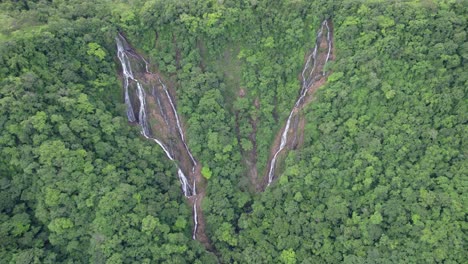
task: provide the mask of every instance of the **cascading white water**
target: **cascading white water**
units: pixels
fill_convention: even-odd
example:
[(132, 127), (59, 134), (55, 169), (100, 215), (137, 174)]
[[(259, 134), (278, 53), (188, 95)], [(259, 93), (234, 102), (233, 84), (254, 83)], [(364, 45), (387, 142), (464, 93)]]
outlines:
[(187, 180), (186, 176), (185, 176), (180, 168), (178, 168), (178, 174), (179, 180), (181, 183), (183, 192), (186, 197), (192, 196), (189, 194), (189, 190), (188, 188), (190, 187)]
[(162, 105), (159, 97), (155, 90), (155, 88), (153, 85), (152, 90), (152, 96), (155, 98), (160, 111), (166, 125), (167, 126), (169, 127), (169, 122), (167, 117), (166, 112), (163, 107), (163, 105)]
[(168, 91), (165, 84), (162, 82), (160, 78), (159, 77), (159, 82), (160, 82), (170, 103), (172, 109), (174, 113), (179, 134), (186, 150), (191, 160), (193, 165), (192, 170), (192, 172), (197, 164), (197, 163), (194, 158), (186, 143), (183, 131), (181, 127), (180, 121), (178, 115), (176, 108)]
[[(197, 166), (197, 163), (187, 145), (181, 125), (178, 113), (171, 97), (166, 86), (161, 80), (162, 79), (158, 78), (159, 81), (162, 86), (165, 93), (168, 99), (174, 114), (176, 121), (176, 123), (180, 137), (186, 151), (190, 158), (192, 162), (192, 173), (196, 172), (195, 171), (195, 167)], [(196, 179), (194, 177), (193, 182), (193, 190), (192, 188), (193, 195), (196, 195), (196, 186), (195, 188), (196, 183)], [(146, 61), (145, 62), (147, 65)]]
[[(327, 29), (327, 41), (328, 47), (327, 56), (325, 62), (325, 63), (328, 62), (329, 58), (330, 58), (331, 50), (331, 44), (332, 46), (331, 42), (330, 35), (331, 34), (329, 26), (327, 21), (325, 19), (324, 23)], [(322, 74), (324, 76), (326, 74), (325, 69), (324, 67)]]
[[(324, 27), (328, 28), (327, 29), (327, 37), (328, 49), (326, 58), (324, 63), (328, 62), (330, 55), (331, 51), (331, 47), (330, 30), (327, 19), (321, 25), (320, 29), (316, 37), (316, 43), (313, 52), (309, 56), (306, 61), (304, 68), (301, 74), (302, 78), (302, 85), (300, 95), (289, 115), (287, 119), (286, 125), (282, 133), (281, 138), (280, 145), (277, 151), (275, 152), (271, 161), (268, 173), (268, 182), (267, 186), (269, 186), (273, 180), (274, 176), (277, 157), (281, 151), (285, 148), (288, 138), (288, 134), (291, 120), (293, 116), (295, 110), (300, 107), (302, 101), (305, 97), (309, 88), (315, 80), (312, 78), (314, 72), (316, 68), (317, 60), (317, 55), (321, 40)], [(311, 69), (308, 75), (306, 75), (311, 66), (310, 65), (312, 59), (313, 61), (312, 69)], [(323, 75), (325, 75), (325, 70), (323, 70)]]
[(142, 134), (147, 138), (149, 138), (149, 134), (150, 134), (147, 120), (146, 111), (146, 101), (145, 99), (146, 95), (144, 90), (140, 82), (136, 81), (137, 85), (137, 95), (139, 99), (140, 103), (139, 112), (139, 116), (138, 120), (142, 130)]
[[(129, 90), (130, 81), (135, 81), (137, 88), (137, 95), (140, 104), (138, 114), (138, 124), (140, 125), (142, 134), (145, 138), (150, 139), (157, 143), (162, 149), (168, 158), (172, 161), (174, 161), (174, 157), (170, 153), (169, 149), (159, 140), (150, 136), (150, 132), (146, 112), (146, 103), (145, 99), (146, 95), (143, 87), (139, 81), (134, 76), (132, 71), (130, 62), (123, 44), (124, 38), (120, 33), (116, 40), (118, 52), (118, 57), (121, 63), (124, 77), (125, 95), (125, 103), (127, 106), (127, 117), (130, 122), (136, 122), (133, 106), (130, 99)], [(178, 165), (177, 164), (178, 176), (184, 195), (187, 197), (194, 195), (191, 187), (188, 182), (187, 178)], [(145, 62), (146, 71), (148, 72), (148, 65), (146, 61)], [(176, 116), (177, 116), (175, 109), (173, 109)]]
[(128, 58), (127, 60), (126, 55), (124, 51), (123, 45), (120, 39), (120, 34), (119, 37), (116, 37), (116, 40), (118, 48), (118, 54), (117, 54), (122, 66), (122, 70), (124, 75), (124, 90), (125, 94), (124, 97), (125, 103), (127, 107), (127, 117), (130, 122), (135, 122), (136, 120), (134, 113), (134, 111), (130, 100), (128, 86), (129, 88), (129, 80), (134, 80), (133, 75), (130, 64), (127, 64)]
[[(134, 109), (129, 94), (129, 86), (131, 81), (135, 82), (137, 87), (136, 92), (139, 101), (138, 122), (141, 128), (141, 132), (144, 137), (152, 140), (160, 146), (166, 155), (171, 161), (175, 161), (174, 157), (166, 146), (158, 139), (151, 137), (150, 129), (147, 118), (146, 99), (146, 93), (141, 83), (134, 77), (128, 55), (141, 60), (145, 63), (145, 69), (146, 73), (152, 74), (149, 70), (148, 62), (141, 56), (137, 54), (128, 53), (124, 46), (125, 38), (120, 34), (116, 39), (118, 51), (118, 57), (121, 63), (124, 77), (125, 99), (125, 103), (127, 107), (127, 117), (130, 122), (136, 122), (137, 120), (135, 116)], [(188, 155), (192, 162), (192, 173), (194, 173), (197, 163), (187, 145), (176, 108), (165, 84), (158, 78), (167, 97), (176, 120), (177, 128), (182, 142)], [(176, 163), (178, 177), (184, 196), (189, 197), (196, 195), (196, 178), (193, 179), (193, 184), (191, 187), (186, 176), (180, 167)], [(197, 196), (194, 200), (193, 209), (194, 228), (192, 237), (195, 241), (198, 227)], [(153, 93), (160, 108), (161, 113), (167, 126), (169, 126), (169, 122), (163, 109), (160, 99), (156, 94), (153, 86)]]
[(196, 203), (197, 205), (197, 199), (199, 198), (195, 198), (193, 205), (194, 219), (194, 226), (193, 233), (192, 237), (194, 241), (196, 239), (196, 235), (198, 227), (198, 215), (197, 208)]
[[(166, 146), (158, 139), (151, 137), (151, 133), (147, 118), (146, 99), (145, 90), (139, 81), (134, 77), (128, 55), (130, 55), (134, 58), (140, 59), (144, 62), (146, 73), (151, 74), (148, 62), (141, 56), (126, 49), (123, 43), (126, 43), (125, 38), (120, 34), (116, 39), (118, 50), (117, 54), (121, 64), (124, 77), (125, 99), (125, 103), (127, 107), (127, 117), (130, 122), (138, 122), (141, 128), (141, 133), (145, 138), (153, 140), (160, 146), (166, 155), (171, 161), (175, 161), (174, 157)], [(275, 167), (279, 153), (286, 147), (291, 120), (296, 109), (300, 107), (302, 101), (305, 97), (309, 88), (315, 80), (313, 76), (317, 63), (318, 49), (324, 27), (327, 28), (328, 51), (326, 56), (325, 63), (329, 60), (331, 49), (330, 29), (327, 21), (325, 19), (317, 35), (316, 44), (313, 51), (308, 57), (302, 73), (302, 85), (300, 95), (289, 115), (283, 133), (282, 131), (280, 146), (273, 156), (268, 173), (268, 187), (273, 180)], [(196, 180), (194, 176), (192, 187), (188, 182), (187, 178), (179, 166), (176, 163), (178, 178), (181, 184), (182, 191), (187, 198), (193, 196), (193, 217), (194, 221), (193, 238), (195, 240), (198, 229), (198, 218), (197, 203)], [(178, 132), (185, 149), (192, 162), (192, 173), (194, 173), (197, 163), (186, 143), (180, 120), (174, 103), (166, 86), (159, 77), (159, 81), (164, 91), (171, 106), (176, 122)], [(136, 82), (136, 91), (139, 102), (138, 116), (137, 120), (130, 96), (129, 86), (131, 82)], [(169, 127), (169, 124), (161, 104), (159, 97), (155, 97), (166, 123)], [(321, 74), (325, 76), (325, 68)]]

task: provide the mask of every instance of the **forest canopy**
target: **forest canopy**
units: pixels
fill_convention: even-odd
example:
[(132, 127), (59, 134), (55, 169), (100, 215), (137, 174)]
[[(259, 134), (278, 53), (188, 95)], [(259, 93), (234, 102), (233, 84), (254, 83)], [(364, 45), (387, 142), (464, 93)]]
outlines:
[[(467, 2), (462, 0), (384, 1), (221, 0), (81, 1), (12, 0), (0, 2), (0, 263), (452, 263), (467, 263), (466, 242), (467, 187), (468, 81)], [(200, 202), (208, 241), (192, 240), (194, 225), (190, 201), (182, 194), (176, 165), (155, 142), (143, 138), (139, 126), (127, 121), (124, 99), (122, 67), (117, 56), (116, 36), (120, 33), (167, 83), (175, 100), (189, 148), (200, 163), (204, 199)], [(284, 125), (301, 89), (300, 73), (316, 42), (317, 32), (325, 19), (332, 22), (334, 58), (324, 65), (327, 76), (307, 103), (297, 114), (303, 121), (303, 136), (297, 145), (279, 156), (275, 180), (268, 188), (256, 188), (264, 181), (274, 142)]]

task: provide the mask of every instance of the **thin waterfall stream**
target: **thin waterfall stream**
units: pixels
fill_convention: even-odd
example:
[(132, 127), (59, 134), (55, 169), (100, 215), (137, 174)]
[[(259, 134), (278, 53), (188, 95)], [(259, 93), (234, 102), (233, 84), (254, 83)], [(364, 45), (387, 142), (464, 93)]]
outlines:
[(194, 158), (186, 143), (183, 131), (181, 127), (181, 126), (178, 114), (176, 108), (168, 91), (166, 85), (162, 82), (160, 78), (158, 78), (159, 81), (162, 86), (167, 97), (170, 103), (172, 109), (174, 113), (179, 134), (181, 138), (188, 155), (189, 155), (193, 165), (192, 169), (192, 173), (194, 171), (196, 166), (197, 166), (197, 163)]
[[(148, 62), (141, 56), (133, 52), (126, 40), (120, 33), (116, 38), (117, 50), (118, 58), (121, 64), (123, 77), (125, 103), (127, 107), (127, 118), (130, 123), (138, 123), (142, 135), (147, 139), (152, 140), (159, 145), (169, 160), (174, 161), (177, 169), (177, 175), (180, 182), (182, 191), (185, 197), (190, 198), (195, 197), (194, 207), (193, 205), (194, 226), (193, 239), (196, 239), (196, 233), (198, 229), (198, 206), (196, 206), (197, 197), (196, 188), (196, 180), (194, 175), (197, 163), (186, 143), (179, 116), (174, 102), (165, 84), (160, 77), (150, 71)], [(147, 106), (147, 95), (143, 85), (151, 81), (154, 76), (157, 76), (157, 80), (163, 92), (158, 94), (157, 89), (153, 83), (152, 94), (156, 103), (159, 107), (160, 115), (164, 121), (167, 130), (171, 130), (174, 126), (176, 128), (185, 153), (181, 153), (179, 148), (179, 157), (182, 158), (185, 154), (189, 157), (191, 164), (191, 168), (184, 170), (178, 162), (182, 162), (174, 154), (175, 150), (170, 146), (164, 143), (164, 140), (156, 138), (152, 132), (148, 117), (149, 110)], [(132, 65), (144, 64), (144, 74), (138, 73), (138, 78), (132, 67)], [(172, 112), (172, 118), (176, 121), (171, 125), (169, 113), (163, 106), (164, 102), (168, 103)], [(131, 90), (135, 90), (137, 100), (132, 101)], [(192, 178), (191, 180), (186, 174), (191, 174)], [(145, 78), (145, 74), (150, 76), (149, 78)], [(138, 110), (137, 114), (134, 113), (137, 108)], [(193, 183), (189, 183), (190, 179)]]
[[(150, 71), (150, 64), (140, 55), (133, 50), (123, 35), (119, 33), (116, 38), (117, 50), (117, 55), (121, 65), (124, 89), (124, 101), (127, 107), (127, 118), (130, 123), (137, 123), (143, 136), (159, 145), (169, 160), (174, 161), (177, 170), (177, 174), (183, 194), (193, 205), (193, 240), (197, 239), (204, 243), (207, 248), (211, 248), (208, 237), (204, 234), (204, 223), (202, 213), (200, 209), (202, 199), (204, 195), (204, 189), (197, 193), (197, 184), (201, 176), (201, 166), (194, 157), (188, 146), (177, 109), (176, 105), (166, 85), (158, 74)], [(301, 88), (299, 96), (289, 114), (284, 128), (281, 133), (279, 144), (273, 147), (274, 151), (269, 161), (267, 182), (266, 186), (270, 185), (275, 177), (275, 172), (278, 156), (287, 146), (290, 139), (289, 135), (292, 119), (303, 106), (308, 93), (315, 84), (327, 74), (324, 66), (329, 60), (332, 55), (332, 36), (329, 21), (324, 20), (316, 36), (315, 46), (312, 51), (307, 57), (304, 67), (301, 73)], [(144, 87), (151, 92), (147, 94)], [(326, 37), (324, 38), (324, 30), (326, 30)], [(293, 130), (298, 126), (293, 124)]]
[[(311, 54), (307, 58), (305, 65), (301, 73), (302, 81), (302, 85), (299, 98), (298, 98), (287, 119), (286, 124), (282, 133), (279, 146), (272, 156), (268, 171), (268, 178), (267, 187), (271, 184), (274, 179), (277, 159), (279, 154), (284, 150), (289, 139), (289, 133), (292, 117), (302, 106), (303, 101), (307, 94), (310, 88), (314, 83), (316, 81), (327, 74), (323, 66), (327, 63), (330, 58), (332, 47), (332, 42), (329, 24), (328, 20), (324, 20), (321, 25), (320, 29), (317, 34), (316, 39), (315, 46)], [(319, 75), (317, 69), (319, 58), (319, 50), (323, 40), (323, 32), (326, 28), (327, 33), (325, 41), (327, 42), (327, 52), (325, 57), (321, 64), (322, 70)]]

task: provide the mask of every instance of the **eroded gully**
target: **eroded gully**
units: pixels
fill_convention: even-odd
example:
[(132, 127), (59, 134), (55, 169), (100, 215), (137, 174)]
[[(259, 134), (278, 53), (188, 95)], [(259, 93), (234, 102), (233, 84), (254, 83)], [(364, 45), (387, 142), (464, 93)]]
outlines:
[[(288, 116), (284, 128), (280, 130), (280, 136), (279, 145), (276, 139), (272, 149), (272, 153), (268, 162), (268, 170), (266, 180), (266, 187), (270, 186), (275, 178), (276, 169), (278, 157), (283, 150), (285, 150), (292, 139), (291, 135), (297, 136), (298, 130), (297, 126), (291, 128), (291, 122), (294, 116), (304, 107), (305, 103), (306, 97), (312, 95), (318, 87), (316, 84), (322, 84), (327, 74), (324, 68), (325, 64), (329, 61), (332, 55), (332, 48), (333, 44), (332, 35), (332, 28), (331, 21), (327, 20), (324, 20), (321, 25), (316, 37), (315, 47), (312, 52), (308, 55), (303, 69), (301, 73), (301, 80), (302, 84), (300, 94)], [(263, 184), (262, 189), (265, 189), (265, 184)]]
[[(119, 34), (116, 38), (117, 48), (117, 55), (121, 65), (124, 88), (124, 97), (127, 108), (127, 118), (130, 123), (137, 123), (140, 127), (140, 132), (146, 139), (151, 140), (159, 145), (169, 160), (174, 161), (177, 171), (177, 175), (181, 185), (182, 192), (192, 206), (194, 227), (192, 235), (193, 239), (199, 239), (208, 249), (212, 248), (204, 231), (204, 223), (202, 219), (203, 216), (200, 209), (204, 191), (197, 193), (197, 186), (203, 181), (200, 171), (200, 166), (194, 157), (189, 148), (185, 139), (184, 133), (178, 112), (174, 101), (166, 85), (159, 75), (159, 74), (151, 72), (149, 64), (143, 57), (136, 53), (128, 43), (123, 35)], [(150, 96), (145, 92), (151, 91)]]
[[(151, 72), (149, 63), (141, 56), (133, 50), (123, 35), (119, 34), (116, 38), (118, 58), (121, 64), (124, 88), (124, 100), (127, 107), (127, 117), (129, 122), (138, 124), (142, 135), (147, 139), (153, 141), (159, 145), (169, 160), (173, 161), (177, 169), (177, 175), (181, 185), (182, 192), (192, 206), (194, 227), (192, 238), (201, 241), (210, 251), (212, 247), (206, 235), (201, 207), (201, 202), (205, 194), (204, 189), (200, 188), (197, 194), (197, 187), (203, 180), (201, 176), (201, 167), (192, 154), (187, 144), (177, 108), (168, 88), (157, 72)], [(327, 74), (324, 68), (325, 64), (332, 58), (332, 28), (330, 20), (324, 20), (316, 37), (315, 47), (311, 53), (307, 56), (305, 65), (301, 73), (302, 83), (300, 94), (288, 116), (285, 126), (279, 133), (280, 140), (276, 140), (272, 147), (271, 155), (268, 161), (266, 180), (263, 189), (270, 185), (275, 179), (277, 161), (280, 154), (291, 145), (292, 134), (297, 135), (297, 126), (290, 127), (292, 120), (304, 106), (307, 99), (323, 82)], [(150, 125), (154, 121), (158, 126)], [(148, 89), (152, 93), (147, 96)], [(148, 114), (153, 121), (150, 122)]]

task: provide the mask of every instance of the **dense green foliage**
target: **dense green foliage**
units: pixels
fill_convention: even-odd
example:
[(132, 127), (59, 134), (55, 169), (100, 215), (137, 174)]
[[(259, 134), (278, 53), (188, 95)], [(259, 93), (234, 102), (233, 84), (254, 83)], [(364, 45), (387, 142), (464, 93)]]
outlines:
[[(167, 160), (158, 146), (139, 137), (138, 129), (126, 124), (113, 39), (118, 31), (124, 32), (133, 45), (164, 73), (177, 90), (177, 106), (183, 117), (190, 148), (203, 166), (203, 174), (208, 181), (203, 207), (208, 233), (221, 263), (461, 263), (467, 262), (466, 249), (467, 167), (466, 163), (467, 117), (467, 5), (461, 1), (370, 2), (344, 1), (212, 1), (208, 0), (188, 1), (53, 1), (8, 1), (0, 4), (0, 198), (0, 262), (10, 263), (210, 263), (215, 258), (191, 237), (190, 208), (182, 198), (174, 166)], [(283, 170), (277, 182), (262, 193), (253, 193), (244, 160), (247, 152), (256, 149), (258, 176), (264, 175), (271, 144), (292, 106), (300, 88), (298, 77), (306, 52), (313, 46), (316, 29), (324, 18), (333, 19), (336, 60), (326, 67), (333, 73), (304, 112), (307, 120), (304, 145), (281, 161)]]
[(89, 18), (79, 17), (72, 19), (66, 13), (52, 19), (39, 31), (13, 35), (1, 44), (0, 51), (0, 110), (0, 187), (1, 191), (0, 202), (0, 263), (110, 263), (193, 262), (208, 263), (210, 258), (201, 245), (191, 240), (190, 210), (182, 199), (173, 168), (157, 145), (141, 140), (137, 129), (129, 126), (121, 114), (124, 109), (120, 102), (121, 86), (116, 77), (114, 42), (115, 31), (102, 27), (107, 25), (93, 15)]
[(290, 154), (286, 161), (286, 169), (277, 186), (263, 194), (252, 204), (253, 212), (243, 213), (238, 221), (240, 250), (229, 250), (235, 259), (253, 263), (276, 262), (293, 252), (296, 260), (284, 263), (339, 263), (466, 263), (466, 181), (468, 173), (466, 164), (467, 76), (466, 9), (459, 5), (450, 9), (439, 7), (416, 8), (411, 5), (395, 5), (385, 6), (377, 5), (353, 5), (334, 13), (335, 38), (338, 57), (332, 68), (334, 72), (328, 83), (319, 93), (319, 101), (309, 106), (305, 147), (299, 151)]

